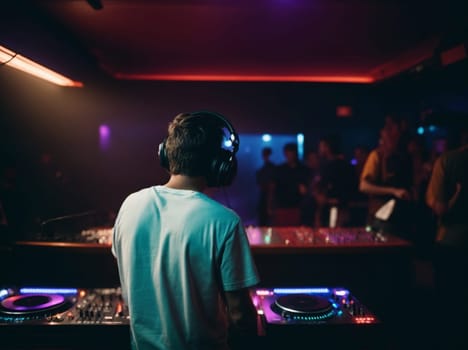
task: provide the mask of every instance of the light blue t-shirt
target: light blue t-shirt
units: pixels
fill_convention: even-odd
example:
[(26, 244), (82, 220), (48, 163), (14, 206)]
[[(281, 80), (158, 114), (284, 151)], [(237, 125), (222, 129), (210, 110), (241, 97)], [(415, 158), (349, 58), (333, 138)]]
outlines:
[(122, 204), (114, 226), (112, 251), (117, 259), (123, 295), (130, 311), (132, 347), (138, 349), (227, 349), (227, 318), (226, 305), (223, 299), (223, 291), (232, 291), (253, 286), (259, 282), (247, 237), (240, 219), (237, 214), (202, 193), (188, 190), (177, 190), (162, 186), (154, 186), (132, 194)]

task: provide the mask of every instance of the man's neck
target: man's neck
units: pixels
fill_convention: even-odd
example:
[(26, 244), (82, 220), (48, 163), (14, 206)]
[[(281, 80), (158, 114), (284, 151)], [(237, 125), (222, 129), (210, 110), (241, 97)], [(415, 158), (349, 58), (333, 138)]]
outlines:
[(201, 177), (193, 177), (185, 175), (176, 175), (172, 174), (169, 180), (165, 185), (166, 187), (175, 189), (186, 190), (191, 190), (201, 192), (205, 190), (207, 186), (205, 177), (199, 176)]

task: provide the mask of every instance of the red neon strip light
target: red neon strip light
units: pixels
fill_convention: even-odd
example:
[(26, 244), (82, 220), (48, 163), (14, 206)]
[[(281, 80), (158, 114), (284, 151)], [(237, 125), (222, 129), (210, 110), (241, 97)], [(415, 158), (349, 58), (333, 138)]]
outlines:
[(313, 76), (294, 76), (252, 75), (201, 75), (151, 74), (133, 74), (117, 73), (113, 76), (118, 79), (139, 80), (179, 81), (205, 81), (228, 82), (309, 82), (332, 83), (350, 83), (369, 84), (375, 81), (374, 77), (366, 76)]

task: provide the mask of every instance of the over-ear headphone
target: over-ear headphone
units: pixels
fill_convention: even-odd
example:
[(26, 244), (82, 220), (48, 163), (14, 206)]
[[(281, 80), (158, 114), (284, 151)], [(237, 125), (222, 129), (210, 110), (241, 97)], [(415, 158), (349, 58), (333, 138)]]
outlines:
[[(220, 147), (215, 153), (213, 160), (211, 162), (207, 177), (207, 183), (209, 187), (218, 187), (227, 186), (231, 184), (237, 172), (237, 161), (236, 156), (239, 146), (239, 137), (231, 123), (222, 115), (218, 113), (209, 111), (197, 111), (199, 112), (186, 113), (190, 116), (187, 118), (211, 118), (217, 123), (219, 123), (219, 127), (225, 135), (225, 128), (229, 134), (228, 139), (223, 141), (223, 143), (228, 149)], [(166, 138), (159, 146), (158, 153), (160, 161), (160, 165), (164, 168), (169, 171), (169, 161), (166, 150)]]

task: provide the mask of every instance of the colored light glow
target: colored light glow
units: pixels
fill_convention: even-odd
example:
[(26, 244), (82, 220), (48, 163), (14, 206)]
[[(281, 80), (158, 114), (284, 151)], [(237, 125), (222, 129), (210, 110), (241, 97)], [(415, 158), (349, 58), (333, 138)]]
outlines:
[(424, 127), (418, 127), (417, 129), (417, 133), (420, 135), (424, 134)]
[(356, 323), (361, 324), (368, 324), (373, 323), (375, 322), (375, 318), (371, 316), (367, 316), (363, 317), (355, 317), (354, 319)]
[(266, 143), (266, 142), (270, 142), (272, 139), (271, 135), (267, 134), (263, 134), (262, 137), (262, 141)]
[(337, 116), (342, 118), (351, 117), (352, 115), (352, 107), (350, 106), (338, 106), (336, 109), (336, 114)]
[(433, 132), (437, 129), (436, 128), (434, 125), (430, 125), (429, 127), (429, 131), (432, 132)]
[(99, 140), (101, 149), (103, 150), (108, 148), (110, 144), (111, 131), (109, 126), (104, 124), (99, 126)]
[(340, 296), (345, 296), (349, 294), (350, 293), (346, 290), (337, 290), (336, 292), (335, 290), (335, 295)]
[(35, 293), (40, 294), (75, 294), (79, 291), (77, 289), (69, 288), (22, 288), (19, 290), (20, 294), (31, 294)]
[(0, 64), (4, 63), (8, 66), (22, 71), (60, 86), (73, 87), (83, 87), (83, 83), (72, 80), (33, 61), (2, 46), (0, 46)]
[(108, 126), (106, 125), (101, 125), (99, 128), (100, 137), (104, 138), (108, 138), (110, 135), (110, 130)]
[(231, 140), (225, 140), (224, 142), (224, 146), (230, 148), (228, 147), (232, 147), (233, 144)]
[(304, 151), (304, 136), (301, 132), (300, 134), (297, 134), (297, 139), (298, 151), (298, 155), (299, 159), (303, 159)]
[(357, 165), (357, 161), (354, 157), (353, 159), (351, 159), (350, 163), (352, 163), (350, 164), (354, 166)]
[[(16, 311), (23, 311), (38, 310), (45, 309), (49, 307), (55, 306), (64, 302), (65, 298), (61, 295), (54, 294), (52, 295), (47, 295), (48, 301), (37, 305), (18, 305), (21, 303), (17, 303), (18, 300), (22, 300), (22, 298), (28, 298), (20, 295), (13, 296), (8, 298), (2, 302), (2, 306), (8, 309)], [(33, 293), (34, 297), (37, 293)], [(30, 293), (25, 293), (28, 294)], [(44, 293), (39, 293), (42, 294)]]
[(331, 291), (327, 288), (276, 288), (273, 290), (275, 294), (303, 294), (301, 293), (308, 294), (319, 294), (328, 293)]
[(9, 291), (7, 289), (3, 289), (1, 290), (0, 291), (0, 298), (1, 298), (9, 294)]
[(323, 76), (315, 75), (293, 76), (255, 75), (231, 75), (187, 74), (135, 74), (115, 73), (114, 77), (118, 79), (135, 80), (148, 80), (171, 81), (204, 81), (231, 82), (229, 81), (238, 82), (307, 82), (330, 83), (345, 83), (368, 84), (372, 83), (376, 80), (370, 76), (353, 76), (339, 75), (335, 76), (331, 75)]
[(267, 296), (272, 294), (271, 291), (267, 290), (257, 290), (256, 293), (257, 295), (262, 296)]

